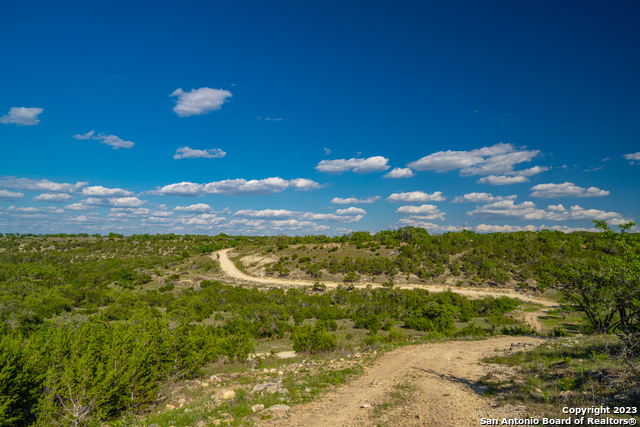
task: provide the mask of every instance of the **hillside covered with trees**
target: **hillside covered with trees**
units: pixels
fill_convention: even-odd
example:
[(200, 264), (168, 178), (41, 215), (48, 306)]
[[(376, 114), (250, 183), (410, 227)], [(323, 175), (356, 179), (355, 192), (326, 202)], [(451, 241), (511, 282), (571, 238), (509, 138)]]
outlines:
[[(159, 388), (166, 382), (198, 377), (205, 365), (220, 361), (245, 362), (249, 353), (268, 348), (271, 343), (283, 343), (299, 353), (310, 354), (432, 339), (477, 338), (498, 334), (534, 334), (538, 332), (518, 320), (513, 311), (525, 308), (520, 300), (504, 296), (470, 300), (453, 292), (431, 293), (424, 289), (406, 290), (395, 285), (401, 276), (419, 283), (453, 276), (457, 285), (515, 286), (524, 291), (541, 292), (559, 300), (565, 312), (578, 317), (574, 326), (549, 329), (558, 336), (570, 333), (622, 334), (621, 352), (630, 367), (637, 370), (640, 238), (625, 224), (617, 234), (600, 221), (601, 233), (530, 232), (479, 234), (467, 231), (434, 235), (413, 227), (376, 233), (356, 232), (342, 236), (219, 236), (179, 235), (30, 235), (8, 234), (0, 237), (0, 425), (88, 425), (93, 422), (118, 420), (123, 414), (143, 414), (157, 403)], [(295, 272), (316, 280), (316, 286), (305, 288), (263, 288), (229, 282), (220, 272), (214, 251), (233, 247), (239, 259), (252, 253), (276, 259), (262, 266), (264, 274), (285, 278)], [(338, 289), (325, 290), (321, 280), (329, 276), (344, 283)], [(369, 282), (379, 286), (354, 287)]]

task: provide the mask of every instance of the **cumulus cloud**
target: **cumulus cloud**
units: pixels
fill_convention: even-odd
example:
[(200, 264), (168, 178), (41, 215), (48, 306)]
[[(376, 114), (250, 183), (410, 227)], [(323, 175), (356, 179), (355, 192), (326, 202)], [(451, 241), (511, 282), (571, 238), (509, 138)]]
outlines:
[(431, 154), (408, 164), (410, 168), (417, 170), (425, 170), (444, 171), (460, 169), (460, 176), (483, 175), (491, 175), (494, 182), (497, 176), (513, 175), (519, 177), (519, 181), (513, 179), (507, 183), (526, 182), (523, 178), (549, 170), (548, 167), (535, 166), (521, 171), (515, 171), (514, 166), (525, 162), (529, 162), (540, 154), (540, 150), (531, 150), (519, 149), (510, 144), (499, 143), (489, 147), (485, 147), (468, 151), (442, 151)]
[(514, 200), (518, 197), (516, 195), (504, 196), (493, 196), (492, 194), (483, 192), (475, 192), (473, 193), (469, 193), (462, 196), (458, 196), (450, 203), (487, 203), (500, 201), (505, 200)]
[(158, 217), (170, 217), (174, 214), (171, 212), (159, 209), (139, 208), (134, 207), (124, 208), (119, 207), (115, 207), (110, 209), (109, 217), (131, 218)]
[(531, 197), (542, 198), (578, 197), (601, 197), (609, 195), (609, 191), (602, 190), (595, 187), (591, 187), (587, 189), (577, 186), (569, 181), (561, 184), (540, 184), (531, 188)]
[(486, 147), (469, 151), (452, 151), (450, 150), (437, 152), (424, 157), (407, 165), (414, 170), (431, 170), (442, 171), (459, 169), (468, 167), (485, 162), (485, 158), (514, 151), (514, 147), (510, 144), (499, 143), (491, 147)]
[(208, 204), (200, 203), (198, 204), (194, 204), (186, 206), (178, 206), (174, 207), (173, 211), (188, 212), (198, 212), (203, 213), (208, 212), (212, 212), (213, 210)]
[(0, 117), (0, 123), (7, 124), (15, 124), (19, 126), (28, 126), (37, 125), (39, 122), (38, 115), (42, 113), (45, 109), (41, 108), (13, 107), (8, 112), (8, 114)]
[(95, 209), (98, 207), (94, 206), (90, 206), (83, 203), (75, 203), (70, 205), (64, 206), (64, 209), (69, 210), (77, 211), (81, 211)]
[(100, 142), (110, 146), (114, 149), (125, 148), (129, 149), (133, 147), (134, 143), (130, 141), (123, 140), (117, 136), (113, 135), (107, 135), (102, 133), (97, 136), (92, 137), (92, 139), (99, 140)]
[(267, 222), (263, 220), (249, 220), (244, 218), (242, 219), (235, 219), (227, 223), (231, 226), (257, 227), (261, 227)]
[(6, 190), (0, 190), (0, 200), (12, 201), (20, 199), (20, 198), (24, 197), (24, 194), (19, 192), (13, 192)]
[(640, 152), (635, 152), (637, 153), (631, 153), (623, 155), (623, 157), (627, 160), (636, 161), (640, 161)]
[(279, 193), (290, 187), (301, 191), (305, 191), (323, 187), (319, 184), (311, 180), (301, 178), (289, 180), (285, 180), (278, 177), (273, 177), (260, 180), (250, 180), (242, 179), (226, 180), (202, 184), (187, 182), (172, 184), (148, 192), (147, 194), (192, 197), (207, 194), (215, 194), (235, 196), (242, 195), (254, 195)]
[(531, 225), (524, 226), (502, 225), (491, 225), (481, 224), (475, 227), (476, 232), (507, 232), (530, 231), (537, 231), (538, 227)]
[(393, 170), (383, 176), (386, 178), (405, 178), (412, 177), (415, 175), (411, 169), (409, 168), (394, 168)]
[(192, 216), (181, 216), (179, 220), (184, 225), (215, 225), (225, 221), (227, 219), (224, 217), (218, 217), (214, 214), (203, 213), (203, 214)]
[(147, 201), (141, 200), (136, 197), (91, 197), (80, 201), (80, 205), (95, 206), (125, 207), (138, 207), (142, 206), (147, 203)]
[(24, 178), (17, 178), (8, 176), (0, 178), (0, 189), (11, 189), (25, 191), (35, 191), (58, 192), (62, 192), (66, 193), (71, 192), (76, 192), (89, 183), (87, 182), (77, 182), (76, 184), (64, 183), (56, 183), (45, 179), (39, 180)]
[(11, 206), (6, 210), (9, 212), (13, 212), (36, 213), (64, 213), (63, 209), (54, 206), (46, 207), (21, 207)]
[(397, 209), (395, 213), (404, 214), (412, 214), (416, 215), (427, 214), (435, 214), (440, 212), (436, 205), (425, 204), (420, 206), (402, 206)]
[(426, 204), (419, 206), (402, 206), (396, 210), (396, 213), (401, 214), (409, 215), (408, 217), (400, 221), (400, 223), (407, 224), (409, 223), (404, 222), (408, 219), (419, 221), (444, 220), (446, 215), (443, 211), (442, 213), (435, 205)]
[(328, 155), (332, 153), (332, 150), (328, 148), (324, 148), (325, 154), (326, 155)]
[(440, 225), (431, 223), (417, 218), (410, 217), (400, 219), (395, 227), (402, 226), (410, 226), (424, 228), (428, 230), (433, 233), (458, 232), (463, 230), (463, 227), (456, 226), (450, 225)]
[(337, 215), (365, 215), (366, 211), (363, 209), (355, 207), (350, 207), (347, 209), (338, 209), (336, 212)]
[(615, 212), (609, 212), (593, 209), (585, 209), (577, 205), (573, 206), (569, 209), (565, 209), (562, 205), (552, 205), (546, 209), (539, 209), (535, 203), (528, 201), (516, 205), (513, 200), (505, 200), (480, 206), (474, 210), (466, 213), (474, 219), (505, 220), (546, 220), (561, 221), (584, 220), (606, 220), (614, 224), (618, 224), (627, 222), (623, 215)]
[(521, 226), (505, 225), (493, 225), (481, 224), (473, 228), (478, 232), (511, 232), (526, 231), (549, 230), (560, 231), (565, 233), (569, 233), (577, 231), (584, 231), (597, 232), (601, 230), (595, 228), (571, 227), (565, 225), (561, 226), (558, 225), (549, 227), (543, 225), (539, 227), (532, 225)]
[(345, 209), (345, 214), (318, 214), (310, 212), (304, 212), (292, 211), (281, 209), (274, 210), (272, 209), (266, 209), (258, 211), (251, 209), (237, 211), (234, 216), (250, 218), (275, 219), (293, 219), (315, 221), (328, 221), (348, 223), (357, 222), (363, 217), (363, 214), (355, 211), (356, 208), (351, 208), (354, 210)]
[(48, 202), (60, 202), (67, 201), (74, 198), (73, 196), (63, 193), (43, 193), (31, 199), (35, 201)]
[(319, 162), (315, 169), (316, 169), (322, 172), (335, 173), (339, 173), (351, 170), (356, 173), (367, 173), (386, 170), (391, 167), (387, 164), (390, 159), (380, 156), (376, 156), (365, 159), (359, 158), (346, 159), (326, 160)]
[(478, 180), (477, 183), (487, 184), (492, 185), (507, 185), (520, 183), (529, 182), (529, 179), (524, 176), (505, 176), (489, 175)]
[(90, 187), (86, 187), (82, 189), (82, 195), (88, 197), (124, 197), (136, 195), (133, 192), (119, 188), (108, 188), (101, 186), (92, 186)]
[(195, 158), (221, 158), (226, 156), (226, 152), (216, 148), (214, 149), (208, 149), (202, 150), (192, 149), (186, 146), (185, 147), (181, 147), (176, 150), (176, 154), (172, 155), (174, 159)]
[(340, 198), (336, 197), (332, 199), (330, 203), (335, 204), (370, 204), (380, 200), (380, 196), (372, 196), (374, 197), (369, 197), (361, 199), (353, 198), (355, 197), (347, 198)]
[(248, 209), (246, 210), (240, 210), (235, 213), (234, 212), (234, 216), (246, 217), (257, 218), (289, 218), (300, 214), (300, 212), (291, 211), (283, 209), (279, 209), (275, 210), (271, 209), (266, 209), (257, 211), (252, 209)]
[(79, 140), (87, 140), (92, 138), (95, 132), (93, 130), (85, 134), (77, 134), (72, 137)]
[(421, 191), (413, 191), (415, 192), (395, 193), (391, 194), (386, 200), (390, 202), (414, 203), (417, 202), (438, 202), (443, 201), (447, 198), (442, 196), (442, 192), (438, 191), (431, 194), (426, 193)]
[(95, 131), (91, 131), (85, 134), (77, 134), (72, 137), (79, 140), (89, 140), (87, 139), (99, 140), (100, 142), (110, 146), (114, 149), (125, 148), (131, 149), (135, 144), (130, 141), (126, 141), (114, 135), (109, 135), (101, 133), (96, 136), (94, 136)]
[(206, 87), (194, 89), (188, 92), (184, 92), (181, 88), (177, 89), (168, 96), (177, 96), (176, 106), (172, 109), (181, 117), (186, 117), (194, 115), (202, 115), (212, 111), (219, 110), (226, 99), (232, 96), (230, 91), (219, 89), (213, 89)]

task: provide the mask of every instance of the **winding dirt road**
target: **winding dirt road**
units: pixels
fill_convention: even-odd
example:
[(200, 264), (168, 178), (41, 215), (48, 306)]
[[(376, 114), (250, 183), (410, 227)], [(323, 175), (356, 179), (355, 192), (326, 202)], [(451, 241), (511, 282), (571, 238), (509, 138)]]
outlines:
[[(310, 286), (314, 285), (314, 282), (301, 280), (290, 280), (278, 278), (261, 278), (248, 275), (239, 270), (231, 260), (227, 253), (233, 249), (223, 249), (212, 254), (213, 260), (217, 259), (224, 274), (231, 278), (251, 283), (267, 284), (277, 286), (291, 286), (295, 287)], [(507, 289), (491, 290), (459, 289), (451, 289), (456, 293), (474, 298), (480, 298), (488, 296), (502, 296), (504, 295), (517, 298), (526, 302), (537, 303), (549, 308), (558, 306), (554, 301), (526, 296)], [(425, 289), (431, 292), (442, 292), (452, 288), (447, 287), (431, 286), (412, 284), (396, 285), (399, 289)], [(525, 315), (527, 321), (538, 328), (541, 326), (537, 318), (536, 313), (543, 314), (547, 312), (539, 311), (541, 312), (532, 312)], [(328, 288), (337, 288), (341, 283), (323, 281), (322, 283)], [(353, 285), (357, 288), (365, 288), (367, 285)], [(380, 287), (380, 285), (372, 284), (371, 287)]]
[[(521, 416), (526, 410), (521, 406), (498, 406), (495, 401), (481, 396), (483, 389), (477, 383), (481, 377), (491, 372), (501, 375), (504, 369), (497, 365), (480, 364), (480, 359), (511, 349), (514, 344), (519, 348), (524, 348), (521, 344), (538, 345), (545, 339), (533, 337), (499, 337), (480, 341), (458, 341), (424, 344), (399, 348), (382, 356), (358, 379), (333, 391), (317, 401), (294, 407), (288, 412), (268, 421), (258, 421), (258, 425), (287, 427), (308, 426), (375, 426), (379, 425), (464, 427), (480, 425), (480, 418), (509, 418)], [(228, 277), (244, 282), (282, 286), (312, 286), (311, 281), (251, 277), (238, 269), (228, 256), (229, 248), (211, 254), (214, 259), (218, 259), (222, 270)], [(526, 320), (537, 328), (542, 327), (537, 317), (558, 304), (553, 301), (525, 296), (506, 290), (455, 289), (454, 292), (474, 298), (508, 295), (525, 301), (544, 305), (546, 309), (524, 314)], [(413, 390), (404, 401), (389, 406), (385, 405), (391, 398), (390, 393), (397, 391), (400, 384), (410, 384)], [(403, 289), (421, 288), (440, 293), (448, 288), (418, 285), (401, 285)], [(340, 283), (322, 282), (329, 288), (336, 288)], [(375, 408), (387, 408), (375, 414)], [(366, 285), (354, 285), (361, 288)]]

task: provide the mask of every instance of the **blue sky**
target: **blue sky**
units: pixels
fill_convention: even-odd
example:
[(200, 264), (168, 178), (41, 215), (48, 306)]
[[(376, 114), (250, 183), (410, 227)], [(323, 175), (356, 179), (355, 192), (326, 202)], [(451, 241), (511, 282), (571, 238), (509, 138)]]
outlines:
[(411, 225), (439, 233), (467, 228), (480, 232), (547, 228), (567, 231), (592, 228), (591, 219), (607, 219), (613, 224), (638, 219), (640, 208), (640, 37), (640, 5), (635, 2), (403, 2), (147, 2), (32, 2), (8, 2), (0, 17), (0, 38), (3, 48), (0, 72), (0, 232), (40, 233), (79, 232), (245, 234), (339, 234), (353, 230), (380, 230)]

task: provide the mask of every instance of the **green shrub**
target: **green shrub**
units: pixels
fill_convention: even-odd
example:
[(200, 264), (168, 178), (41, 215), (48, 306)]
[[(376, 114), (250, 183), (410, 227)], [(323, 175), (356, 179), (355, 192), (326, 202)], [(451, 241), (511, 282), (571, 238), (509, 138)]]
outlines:
[(327, 331), (323, 325), (317, 325), (313, 327), (305, 325), (296, 329), (296, 331), (292, 334), (293, 346), (294, 351), (301, 353), (316, 353), (334, 350), (337, 346), (337, 337)]
[(487, 332), (482, 327), (475, 324), (476, 323), (471, 323), (466, 326), (458, 330), (455, 335), (457, 337), (465, 337), (470, 336), (474, 338), (485, 337)]
[(538, 335), (538, 332), (532, 326), (527, 323), (524, 323), (509, 327), (505, 326), (501, 327), (500, 333), (504, 335), (516, 336), (533, 335)]

